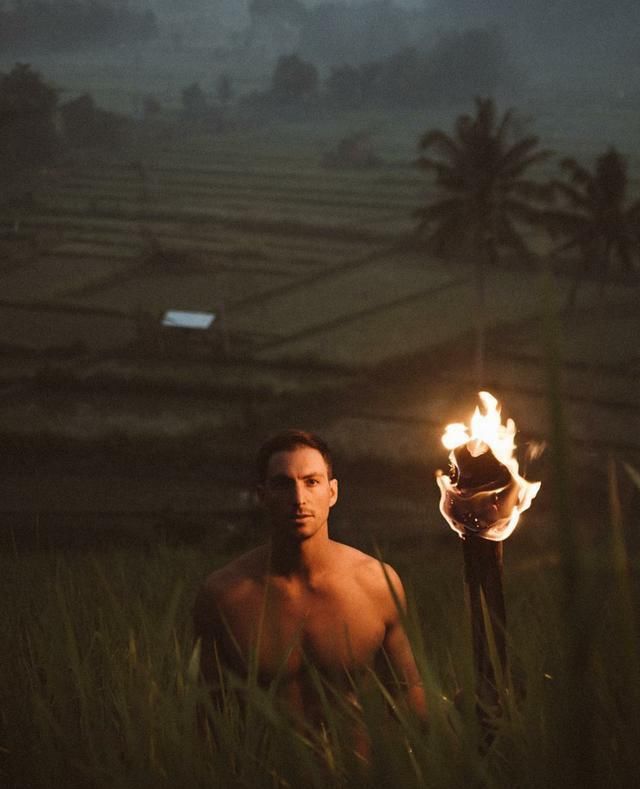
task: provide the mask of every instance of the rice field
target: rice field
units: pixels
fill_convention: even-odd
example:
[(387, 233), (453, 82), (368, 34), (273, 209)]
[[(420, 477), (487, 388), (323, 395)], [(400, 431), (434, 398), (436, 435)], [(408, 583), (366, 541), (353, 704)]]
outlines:
[[(239, 346), (262, 358), (310, 357), (367, 367), (401, 354), (431, 347), (460, 334), (460, 315), (472, 312), (474, 295), (468, 270), (448, 266), (409, 243), (414, 223), (412, 212), (425, 200), (430, 187), (413, 165), (418, 135), (431, 125), (449, 126), (456, 111), (436, 111), (427, 118), (416, 112), (387, 118), (380, 113), (352, 114), (339, 119), (302, 123), (266, 122), (262, 128), (235, 130), (217, 135), (156, 135), (141, 130), (125, 152), (65, 161), (45, 175), (28, 202), (5, 212), (4, 265), (0, 271), (5, 302), (53, 301), (85, 309), (113, 309), (129, 315), (143, 310), (155, 318), (170, 306), (194, 309), (223, 309), (229, 335), (239, 337)], [(491, 275), (489, 306), (497, 324), (535, 315), (540, 304), (535, 272), (500, 270)], [(321, 167), (322, 155), (354, 128), (369, 130), (383, 165), (367, 170)], [(32, 346), (63, 345), (71, 342), (66, 325), (24, 312), (0, 336), (7, 343)], [(78, 319), (77, 338), (94, 348), (120, 348), (134, 336), (133, 324), (95, 328), (87, 317)], [(561, 119), (547, 111), (539, 120), (542, 141), (566, 150), (574, 133), (573, 118)], [(620, 111), (608, 123), (613, 130), (626, 119)], [(612, 302), (628, 297), (623, 291), (611, 293)], [(594, 138), (581, 141), (596, 153)], [(10, 226), (18, 229), (12, 242)]]
[[(19, 266), (6, 266), (3, 277), (5, 299), (20, 301), (52, 298), (86, 306), (116, 306), (127, 311), (142, 307), (156, 313), (172, 303), (196, 309), (224, 302), (231, 325), (235, 316), (234, 305), (282, 283), (289, 283), (312, 273), (326, 273), (346, 260), (363, 257), (394, 241), (409, 224), (418, 178), (410, 172), (409, 187), (400, 181), (389, 212), (389, 185), (376, 183), (381, 174), (330, 173), (320, 168), (320, 154), (301, 146), (297, 159), (288, 139), (280, 142), (281, 155), (274, 155), (273, 142), (263, 150), (252, 135), (235, 134), (224, 141), (216, 138), (191, 140), (187, 151), (180, 144), (154, 154), (160, 162), (109, 162), (55, 171), (37, 196), (35, 206), (18, 220), (26, 234), (39, 240), (31, 261), (22, 259)], [(172, 259), (164, 268), (162, 259), (144, 261), (151, 248), (158, 248)], [(388, 219), (395, 212), (395, 227)]]

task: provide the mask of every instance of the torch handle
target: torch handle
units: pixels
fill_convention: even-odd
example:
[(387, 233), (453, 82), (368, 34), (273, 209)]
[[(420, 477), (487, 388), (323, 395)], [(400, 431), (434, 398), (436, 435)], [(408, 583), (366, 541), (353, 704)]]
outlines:
[(495, 708), (499, 706), (499, 698), (494, 667), (492, 663), (489, 645), (489, 639), (482, 607), (482, 594), (484, 597), (495, 644), (496, 653), (503, 675), (506, 671), (507, 663), (506, 642), (505, 638), (506, 616), (503, 589), (503, 543), (499, 541), (490, 541), (468, 533), (463, 543), (465, 574), (465, 583), (471, 620), (473, 647), (476, 672), (476, 691), (479, 702), (485, 706)]

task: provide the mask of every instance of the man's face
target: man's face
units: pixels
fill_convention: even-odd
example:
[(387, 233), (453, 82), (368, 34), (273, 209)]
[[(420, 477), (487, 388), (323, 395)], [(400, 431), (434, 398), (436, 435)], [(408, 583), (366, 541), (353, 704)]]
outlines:
[(274, 453), (269, 460), (265, 481), (259, 488), (260, 499), (268, 514), (274, 531), (299, 540), (307, 539), (315, 534), (327, 524), (330, 509), (337, 500), (337, 479), (328, 479), (328, 469), (322, 454), (317, 450), (310, 447), (302, 446), (292, 450)]

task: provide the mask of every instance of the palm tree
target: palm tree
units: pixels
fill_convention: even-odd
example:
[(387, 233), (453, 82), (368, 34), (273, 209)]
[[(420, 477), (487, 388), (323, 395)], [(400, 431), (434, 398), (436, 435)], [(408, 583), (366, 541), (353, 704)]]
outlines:
[(613, 270), (618, 269), (622, 274), (631, 275), (640, 256), (640, 199), (629, 204), (627, 163), (615, 148), (611, 147), (596, 159), (595, 169), (592, 173), (572, 158), (565, 159), (559, 164), (567, 177), (565, 181), (553, 180), (552, 187), (565, 205), (547, 212), (548, 227), (552, 237), (560, 237), (565, 239), (553, 253), (557, 254), (577, 249), (580, 258), (567, 302), (568, 309), (573, 309), (581, 280), (585, 276), (595, 276), (600, 282), (600, 298), (602, 299), (607, 281)]
[(498, 261), (505, 252), (512, 252), (526, 261), (530, 259), (530, 252), (522, 236), (522, 222), (530, 224), (542, 221), (542, 211), (534, 205), (548, 196), (548, 188), (527, 178), (526, 173), (532, 167), (548, 157), (549, 152), (539, 149), (539, 139), (534, 135), (518, 136), (514, 130), (515, 120), (513, 112), (509, 110), (498, 119), (493, 99), (476, 98), (476, 116), (465, 115), (458, 116), (452, 136), (440, 130), (427, 131), (421, 138), (419, 147), (423, 154), (417, 161), (418, 167), (435, 174), (436, 197), (414, 213), (419, 220), (416, 232), (426, 238), (433, 252), (444, 257), (473, 262), (477, 303), (476, 308), (476, 372), (480, 386), (484, 376), (485, 314), (485, 267)]

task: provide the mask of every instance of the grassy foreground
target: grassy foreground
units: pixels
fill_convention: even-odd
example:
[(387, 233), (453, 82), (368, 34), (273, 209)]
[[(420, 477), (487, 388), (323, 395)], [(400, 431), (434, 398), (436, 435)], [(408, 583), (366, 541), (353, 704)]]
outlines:
[(366, 769), (352, 756), (346, 734), (354, 714), (324, 685), (326, 729), (323, 733), (295, 730), (268, 693), (250, 681), (242, 687), (227, 677), (222, 707), (210, 710), (213, 738), (203, 737), (196, 728), (196, 706), (209, 701), (196, 680), (196, 658), (191, 649), (189, 609), (201, 577), (228, 558), (204, 548), (159, 546), (152, 551), (115, 549), (105, 553), (14, 552), (1, 555), (3, 637), (0, 648), (0, 781), (6, 787), (324, 787), (328, 786), (481, 787), (632, 786), (640, 771), (640, 646), (636, 624), (637, 596), (623, 543), (613, 464), (611, 468), (611, 521), (597, 550), (584, 551), (570, 523), (557, 545), (557, 561), (541, 570), (507, 574), (507, 604), (513, 681), (506, 678), (502, 714), (490, 749), (482, 749), (471, 696), (467, 692), (456, 707), (451, 700), (459, 688), (473, 687), (470, 642), (462, 597), (460, 552), (455, 539), (426, 556), (385, 555), (407, 579), (412, 601), (409, 624), (431, 705), (430, 729), (425, 733), (398, 703), (393, 713), (386, 689), (376, 687), (361, 699), (363, 720), (372, 742), (372, 764)]

